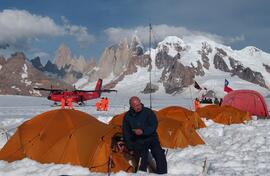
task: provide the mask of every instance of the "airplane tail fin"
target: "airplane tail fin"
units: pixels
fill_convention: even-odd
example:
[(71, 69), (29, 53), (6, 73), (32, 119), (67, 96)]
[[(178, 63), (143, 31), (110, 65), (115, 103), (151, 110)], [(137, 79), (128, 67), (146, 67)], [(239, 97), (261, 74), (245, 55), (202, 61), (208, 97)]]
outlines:
[(102, 89), (102, 84), (103, 80), (101, 79), (100, 78), (97, 82), (94, 92), (97, 93), (98, 99), (100, 97), (102, 92), (107, 92), (108, 93), (113, 92), (117, 92), (117, 90), (109, 89)]
[(101, 95), (102, 81), (102, 79), (99, 79), (97, 82), (95, 89), (95, 91), (98, 93), (98, 97), (102, 96)]

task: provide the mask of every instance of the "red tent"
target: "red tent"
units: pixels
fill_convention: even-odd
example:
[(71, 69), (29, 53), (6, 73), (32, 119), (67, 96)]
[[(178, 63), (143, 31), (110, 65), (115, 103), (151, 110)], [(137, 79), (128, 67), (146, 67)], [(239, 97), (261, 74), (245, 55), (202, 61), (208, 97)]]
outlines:
[(267, 106), (264, 99), (262, 95), (256, 91), (252, 90), (234, 90), (227, 94), (224, 98), (222, 105), (228, 105), (232, 106), (241, 110), (250, 112), (250, 114), (255, 115), (262, 117), (266, 117), (269, 116)]

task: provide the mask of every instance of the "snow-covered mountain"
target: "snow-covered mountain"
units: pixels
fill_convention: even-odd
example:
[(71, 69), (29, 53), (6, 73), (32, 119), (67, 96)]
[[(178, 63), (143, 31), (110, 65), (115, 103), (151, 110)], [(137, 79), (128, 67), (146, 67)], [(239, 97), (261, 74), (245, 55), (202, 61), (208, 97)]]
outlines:
[(0, 94), (21, 95), (32, 95), (36, 96), (45, 95), (49, 94), (46, 92), (37, 91), (32, 88), (36, 87), (41, 87), (50, 88), (52, 84), (56, 88), (65, 88), (74, 89), (71, 85), (47, 76), (40, 71), (33, 67), (33, 66), (27, 59), (23, 53), (16, 53), (6, 60), (5, 58), (0, 58)]
[[(234, 50), (230, 47), (216, 42), (205, 37), (200, 36), (179, 38), (174, 36), (168, 36), (155, 47), (151, 49), (151, 59), (149, 59), (149, 50), (142, 55), (134, 54), (134, 39), (129, 46), (126, 42), (124, 50), (120, 50), (124, 45), (119, 45), (113, 48), (106, 48), (105, 52), (116, 51), (120, 53), (125, 51), (125, 62), (117, 58), (114, 52), (102, 60), (102, 64), (87, 72), (84, 77), (77, 82), (75, 86), (85, 89), (92, 87), (92, 83), (99, 76), (103, 78), (107, 84), (107, 88), (115, 87), (117, 89), (130, 90), (134, 89), (134, 93), (138, 93), (142, 92), (147, 93), (157, 91), (163, 91), (169, 94), (182, 93), (190, 94), (189, 86), (194, 93), (193, 87), (194, 79), (201, 85), (209, 90), (214, 90), (218, 96), (223, 96), (224, 79), (229, 80), (230, 86), (234, 89), (248, 89), (252, 88), (261, 92), (265, 95), (269, 94), (270, 83), (268, 79), (270, 75), (270, 55), (255, 47), (249, 46), (241, 50)], [(100, 70), (104, 70), (103, 65), (109, 65), (109, 72), (105, 75), (100, 73)], [(151, 71), (152, 90), (149, 91), (149, 82), (150, 72)], [(95, 78), (90, 74), (95, 73)], [(117, 72), (112, 71), (117, 68)], [(121, 62), (121, 68), (118, 67)], [(105, 63), (109, 60), (111, 62)]]
[(87, 70), (94, 68), (96, 65), (95, 61), (93, 59), (89, 59), (87, 63), (83, 56), (73, 56), (69, 48), (65, 44), (61, 44), (57, 50), (56, 53), (53, 63), (49, 59), (44, 67), (43, 65), (42, 65), (39, 57), (38, 56), (35, 58), (31, 60), (32, 65), (36, 68), (41, 71), (48, 76), (63, 80), (65, 82), (69, 84), (72, 84), (82, 77), (83, 73)]
[[(27, 69), (34, 66), (36, 69), (42, 71), (37, 74), (22, 78), (20, 76), (22, 69), (14, 74), (12, 63), (18, 65), (10, 59), (0, 57), (1, 87), (1, 94), (9, 94), (34, 95), (37, 93), (29, 93), (30, 81), (32, 86), (39, 81), (42, 74), (48, 81), (42, 85), (54, 85), (56, 80), (50, 81), (48, 77), (61, 79), (67, 83), (75, 83), (76, 87), (82, 89), (88, 89), (93, 88), (98, 78), (102, 78), (104, 81), (105, 88), (115, 88), (124, 92), (131, 89), (135, 94), (160, 92), (173, 95), (181, 93), (189, 96), (197, 92), (193, 87), (194, 81), (197, 81), (201, 86), (214, 91), (220, 97), (224, 96), (223, 88), (225, 79), (229, 80), (231, 89), (253, 89), (257, 90), (265, 95), (269, 95), (270, 83), (268, 79), (270, 75), (270, 54), (267, 53), (255, 47), (249, 46), (241, 50), (234, 50), (228, 46), (221, 44), (202, 36), (180, 38), (173, 36), (168, 36), (162, 41), (158, 43), (156, 47), (151, 49), (151, 57), (149, 57), (150, 52), (144, 48), (137, 35), (129, 42), (125, 40), (116, 45), (111, 46), (105, 49), (97, 65), (92, 59), (87, 63), (81, 58), (72, 58), (70, 50), (65, 46), (60, 46), (57, 50), (54, 63), (50, 61), (43, 67), (38, 57), (26, 63)], [(25, 68), (22, 63), (18, 60), (19, 68)], [(16, 80), (22, 85), (15, 85)], [(151, 87), (149, 80), (151, 75)], [(62, 84), (64, 88), (66, 84)], [(19, 54), (14, 54), (12, 57)], [(23, 89), (28, 91), (21, 91)]]

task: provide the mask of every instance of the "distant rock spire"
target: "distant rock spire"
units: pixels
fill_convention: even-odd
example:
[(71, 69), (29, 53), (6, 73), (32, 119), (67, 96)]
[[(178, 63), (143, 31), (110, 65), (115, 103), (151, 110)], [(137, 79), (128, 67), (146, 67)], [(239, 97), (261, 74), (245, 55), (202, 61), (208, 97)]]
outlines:
[(70, 49), (64, 44), (61, 44), (57, 50), (56, 53), (54, 60), (54, 64), (56, 64), (59, 69), (60, 69), (66, 65), (70, 65), (72, 61), (72, 57)]

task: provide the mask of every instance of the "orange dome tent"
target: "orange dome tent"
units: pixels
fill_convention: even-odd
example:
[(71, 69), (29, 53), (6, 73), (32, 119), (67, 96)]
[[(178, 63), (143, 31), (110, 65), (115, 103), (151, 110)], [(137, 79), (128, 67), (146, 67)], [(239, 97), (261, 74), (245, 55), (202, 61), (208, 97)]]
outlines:
[(161, 117), (163, 118), (158, 117), (158, 127), (157, 131), (160, 139), (161, 146), (171, 148), (183, 148), (188, 146), (189, 145), (194, 146), (202, 144), (204, 144), (204, 142), (201, 138), (197, 133), (193, 126), (190, 123), (186, 122), (181, 122), (173, 119)]
[(222, 101), (222, 106), (225, 105), (229, 105), (241, 110), (250, 112), (251, 115), (256, 115), (262, 117), (268, 117), (269, 115), (267, 106), (264, 99), (262, 95), (256, 91), (252, 90), (234, 90), (236, 91), (232, 91), (225, 96), (223, 102)]
[(159, 136), (160, 142), (162, 147), (172, 148), (176, 148), (178, 147), (180, 148), (184, 148), (188, 146), (189, 145), (189, 141), (182, 131), (182, 123), (173, 119), (168, 119), (164, 118), (158, 121), (158, 127), (157, 131)]
[(115, 125), (122, 128), (122, 124), (124, 116), (125, 116), (126, 112), (123, 112), (123, 113), (116, 115), (109, 121), (109, 124), (114, 125)]
[(221, 107), (217, 105), (209, 105), (198, 109), (197, 111), (200, 116), (208, 119), (212, 119), (214, 122), (228, 125), (236, 123), (242, 123), (247, 120), (250, 120), (251, 118), (249, 112), (243, 111), (240, 110), (230, 106), (221, 106)]
[[(108, 172), (108, 164), (110, 153), (111, 140), (114, 134), (121, 131), (121, 129), (115, 126), (104, 124), (86, 113), (75, 110), (67, 109), (57, 109), (59, 110), (54, 110), (43, 113), (27, 121), (20, 125), (15, 133), (5, 145), (0, 152), (0, 160), (5, 160), (10, 162), (27, 157), (42, 163), (60, 163), (65, 164), (65, 163), (87, 167), (93, 172)], [(131, 168), (129, 164), (124, 158), (122, 154), (112, 152), (112, 159), (113, 163), (112, 172), (117, 172), (121, 170), (127, 171), (131, 171)]]
[(165, 108), (164, 108), (158, 111), (157, 114), (160, 118), (168, 118), (173, 119), (178, 121), (183, 122), (187, 121), (193, 125), (195, 129), (202, 128), (206, 127), (206, 126), (197, 112), (194, 112), (182, 107), (178, 106), (170, 106)]
[(201, 117), (209, 119), (214, 119), (216, 115), (222, 112), (222, 108), (221, 110), (220, 106), (213, 104), (212, 105), (208, 105), (200, 108), (196, 111)]
[[(122, 128), (122, 122), (124, 117), (126, 113), (127, 112), (123, 112), (123, 113), (116, 115), (109, 121), (109, 124), (114, 125), (115, 125)], [(157, 113), (155, 112), (157, 111), (153, 110), (155, 114)]]

